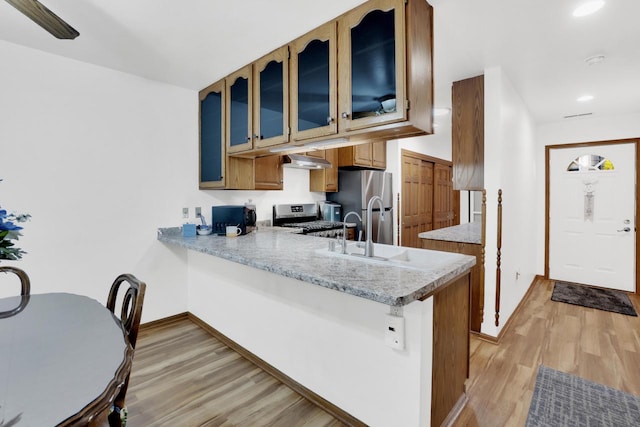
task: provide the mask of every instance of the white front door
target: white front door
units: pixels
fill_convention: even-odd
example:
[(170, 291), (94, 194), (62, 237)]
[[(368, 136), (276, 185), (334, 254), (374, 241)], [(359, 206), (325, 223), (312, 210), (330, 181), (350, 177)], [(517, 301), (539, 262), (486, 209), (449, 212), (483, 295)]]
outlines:
[(549, 278), (554, 279), (634, 292), (635, 288), (635, 241), (636, 237), (635, 222), (635, 175), (635, 143), (622, 144), (595, 145), (579, 148), (560, 148), (550, 149), (549, 162)]

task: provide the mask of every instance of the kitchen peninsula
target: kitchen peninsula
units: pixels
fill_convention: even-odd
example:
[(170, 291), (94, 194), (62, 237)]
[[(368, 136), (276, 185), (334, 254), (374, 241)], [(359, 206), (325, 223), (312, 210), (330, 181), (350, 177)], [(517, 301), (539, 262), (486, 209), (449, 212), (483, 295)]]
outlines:
[(472, 332), (480, 333), (484, 315), (484, 255), (485, 245), (483, 239), (483, 227), (481, 222), (473, 222), (420, 233), (418, 236), (421, 241), (421, 246), (425, 249), (470, 255), (476, 257), (476, 263), (470, 272), (471, 288), (470, 327)]
[[(305, 236), (265, 229), (240, 237), (203, 236), (183, 238), (179, 228), (158, 230), (158, 239), (172, 246), (177, 257), (185, 258), (189, 300), (189, 312), (295, 381), (362, 422), (372, 426), (421, 426), (438, 425), (465, 402), (464, 383), (468, 375), (468, 306), (469, 272), (476, 259), (463, 255), (426, 251), (422, 253), (436, 260), (430, 268), (404, 268), (392, 263), (363, 261), (354, 256), (334, 256), (326, 251), (328, 239)], [(392, 348), (384, 343), (390, 311), (404, 320), (403, 349)]]

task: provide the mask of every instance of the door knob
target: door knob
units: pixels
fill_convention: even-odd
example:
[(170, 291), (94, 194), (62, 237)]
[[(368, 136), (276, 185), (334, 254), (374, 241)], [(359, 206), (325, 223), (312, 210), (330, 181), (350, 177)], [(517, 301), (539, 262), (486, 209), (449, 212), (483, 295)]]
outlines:
[(629, 232), (631, 231), (630, 227), (625, 227), (621, 230), (616, 230), (619, 232)]

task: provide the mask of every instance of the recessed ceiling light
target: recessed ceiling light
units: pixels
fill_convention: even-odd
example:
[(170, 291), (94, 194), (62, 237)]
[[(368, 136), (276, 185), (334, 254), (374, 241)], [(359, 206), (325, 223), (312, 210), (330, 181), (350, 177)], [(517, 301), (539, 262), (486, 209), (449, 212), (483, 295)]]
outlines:
[(595, 55), (587, 58), (585, 60), (586, 64), (591, 66), (592, 65), (598, 64), (604, 61), (605, 59), (605, 55)]
[(581, 17), (589, 15), (597, 11), (603, 7), (606, 1), (603, 0), (593, 0), (582, 4), (573, 11), (573, 17)]
[(585, 102), (590, 101), (594, 99), (594, 96), (592, 95), (584, 95), (577, 98), (578, 103), (579, 102)]

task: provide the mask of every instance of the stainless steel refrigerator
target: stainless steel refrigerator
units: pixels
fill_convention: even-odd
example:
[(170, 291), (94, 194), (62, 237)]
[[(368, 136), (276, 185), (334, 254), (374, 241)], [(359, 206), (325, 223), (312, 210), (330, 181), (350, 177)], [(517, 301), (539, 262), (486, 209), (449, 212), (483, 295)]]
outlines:
[[(326, 193), (327, 199), (341, 204), (343, 218), (349, 211), (356, 211), (362, 218), (364, 223), (358, 225), (358, 231), (363, 230), (363, 240), (365, 239), (366, 221), (366, 211), (369, 200), (374, 196), (380, 196), (382, 200), (384, 216), (384, 221), (381, 221), (381, 212), (380, 205), (376, 202), (373, 207), (372, 224), (372, 233), (373, 241), (377, 243), (393, 244), (393, 228), (394, 224), (392, 208), (393, 204), (392, 181), (392, 174), (382, 171), (360, 170), (339, 170), (338, 193)], [(358, 222), (354, 215), (348, 218), (348, 222)]]

